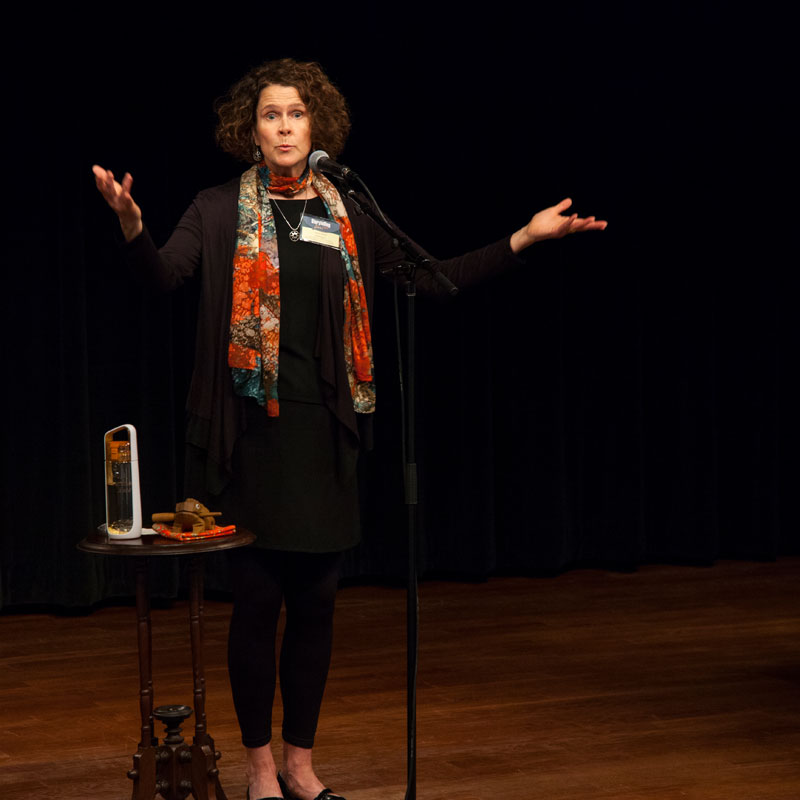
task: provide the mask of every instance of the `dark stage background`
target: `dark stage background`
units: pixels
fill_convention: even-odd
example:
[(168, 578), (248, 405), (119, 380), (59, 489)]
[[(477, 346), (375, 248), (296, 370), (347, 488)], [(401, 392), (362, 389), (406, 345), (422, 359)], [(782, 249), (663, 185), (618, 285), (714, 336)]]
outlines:
[[(623, 568), (654, 560), (709, 563), (720, 557), (768, 559), (800, 549), (794, 488), (799, 480), (794, 282), (759, 244), (754, 167), (770, 157), (769, 149), (752, 158), (772, 104), (753, 67), (769, 50), (754, 28), (738, 27), (721, 4), (703, 2), (644, 10), (636, 2), (588, 10), (505, 12), (495, 4), (480, 18), (431, 19), (404, 6), (401, 27), (391, 33), (385, 11), (320, 15), (327, 23), (301, 29), (315, 14), (266, 12), (265, 24), (196, 18), (180, 28), (121, 32), (72, 17), (26, 28), (6, 68), (18, 147), (7, 150), (4, 318), (7, 365), (0, 596), (6, 609), (31, 604), (82, 606), (131, 592), (125, 565), (77, 553), (74, 545), (104, 517), (101, 438), (104, 430), (127, 421), (139, 429), (144, 513), (170, 509), (180, 494), (184, 399), (191, 371), (195, 289), (153, 298), (122, 269), (115, 241), (116, 220), (97, 194), (89, 168), (95, 162), (135, 177), (134, 192), (156, 241), (163, 242), (196, 192), (245, 169), (214, 148), (212, 101), (252, 65), (283, 55), (320, 61), (351, 103), (354, 131), (341, 160), (357, 169), (394, 220), (435, 255), (448, 256), (508, 235), (539, 209), (571, 195), (577, 211), (610, 220), (608, 231), (533, 246), (519, 271), (450, 301), (420, 304), (420, 437), (422, 566), (424, 571), (480, 577), (499, 572), (550, 573), (583, 563)], [(405, 540), (391, 290), (382, 288), (375, 309), (379, 404), (375, 452), (365, 458), (364, 542), (347, 560), (347, 575), (390, 579), (404, 574)], [(165, 597), (179, 591), (177, 565), (161, 564), (154, 584)], [(224, 562), (212, 563), (208, 583), (226, 589)]]

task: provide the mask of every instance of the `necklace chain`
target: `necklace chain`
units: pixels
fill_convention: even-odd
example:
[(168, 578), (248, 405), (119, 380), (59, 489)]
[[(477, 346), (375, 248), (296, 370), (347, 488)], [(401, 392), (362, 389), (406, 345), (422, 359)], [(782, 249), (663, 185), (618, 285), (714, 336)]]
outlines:
[(308, 197), (306, 196), (300, 218), (296, 226), (292, 226), (277, 201), (278, 198), (270, 197), (268, 193), (268, 198), (273, 205), (277, 209), (289, 228), (290, 229), (289, 238), (293, 243), (300, 239), (299, 229), (302, 223), (302, 220), (306, 210)]

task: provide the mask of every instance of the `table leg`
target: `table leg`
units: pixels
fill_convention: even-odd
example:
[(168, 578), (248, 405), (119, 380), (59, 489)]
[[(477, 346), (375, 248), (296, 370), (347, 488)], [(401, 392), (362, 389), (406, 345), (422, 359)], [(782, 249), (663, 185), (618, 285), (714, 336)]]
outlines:
[(128, 776), (133, 782), (132, 800), (152, 800), (157, 791), (156, 738), (154, 733), (152, 668), (152, 642), (149, 595), (147, 586), (149, 565), (147, 558), (137, 558), (135, 562), (135, 579), (139, 665), (141, 730), (138, 750), (133, 759), (134, 765)]
[(208, 734), (206, 725), (205, 702), (206, 691), (204, 670), (203, 647), (203, 562), (202, 556), (192, 556), (189, 565), (190, 587), (190, 633), (192, 653), (194, 689), (195, 731), (192, 748), (191, 781), (195, 800), (228, 800), (220, 784), (216, 762), (222, 756), (216, 749), (212, 737)]
[(203, 738), (206, 734), (205, 695), (205, 683), (203, 651), (203, 562), (201, 557), (192, 555), (189, 565), (190, 587), (190, 631), (193, 667), (195, 727), (195, 743), (202, 743)]
[(144, 747), (157, 744), (154, 732), (152, 668), (152, 647), (150, 606), (147, 582), (149, 566), (148, 558), (137, 558), (135, 568), (138, 648), (139, 656), (141, 735), (139, 746)]

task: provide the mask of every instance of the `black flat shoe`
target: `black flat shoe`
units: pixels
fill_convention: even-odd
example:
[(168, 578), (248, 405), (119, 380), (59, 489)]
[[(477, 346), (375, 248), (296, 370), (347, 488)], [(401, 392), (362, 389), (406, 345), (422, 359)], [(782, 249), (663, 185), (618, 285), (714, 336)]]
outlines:
[[(277, 776), (279, 784), (285, 800), (301, 800), (289, 790), (287, 785), (279, 771)], [(314, 800), (345, 800), (345, 798), (337, 794), (332, 793), (330, 789), (326, 788), (315, 797)]]

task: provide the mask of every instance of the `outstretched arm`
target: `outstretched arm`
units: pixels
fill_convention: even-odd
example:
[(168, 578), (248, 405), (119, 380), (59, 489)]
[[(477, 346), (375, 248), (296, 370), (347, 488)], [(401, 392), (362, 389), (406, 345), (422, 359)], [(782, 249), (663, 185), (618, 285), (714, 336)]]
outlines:
[(518, 253), (537, 241), (554, 238), (561, 238), (571, 233), (594, 230), (604, 230), (607, 226), (607, 221), (595, 220), (595, 217), (581, 218), (576, 214), (566, 216), (562, 213), (572, 205), (572, 199), (566, 198), (556, 205), (545, 209), (535, 214), (528, 224), (513, 234), (510, 241), (511, 248), (514, 253)]
[(132, 197), (130, 192), (133, 180), (130, 173), (126, 173), (121, 182), (116, 181), (112, 172), (95, 164), (92, 168), (98, 189), (107, 203), (118, 216), (124, 238), (129, 242), (141, 234), (143, 228), (141, 210)]

